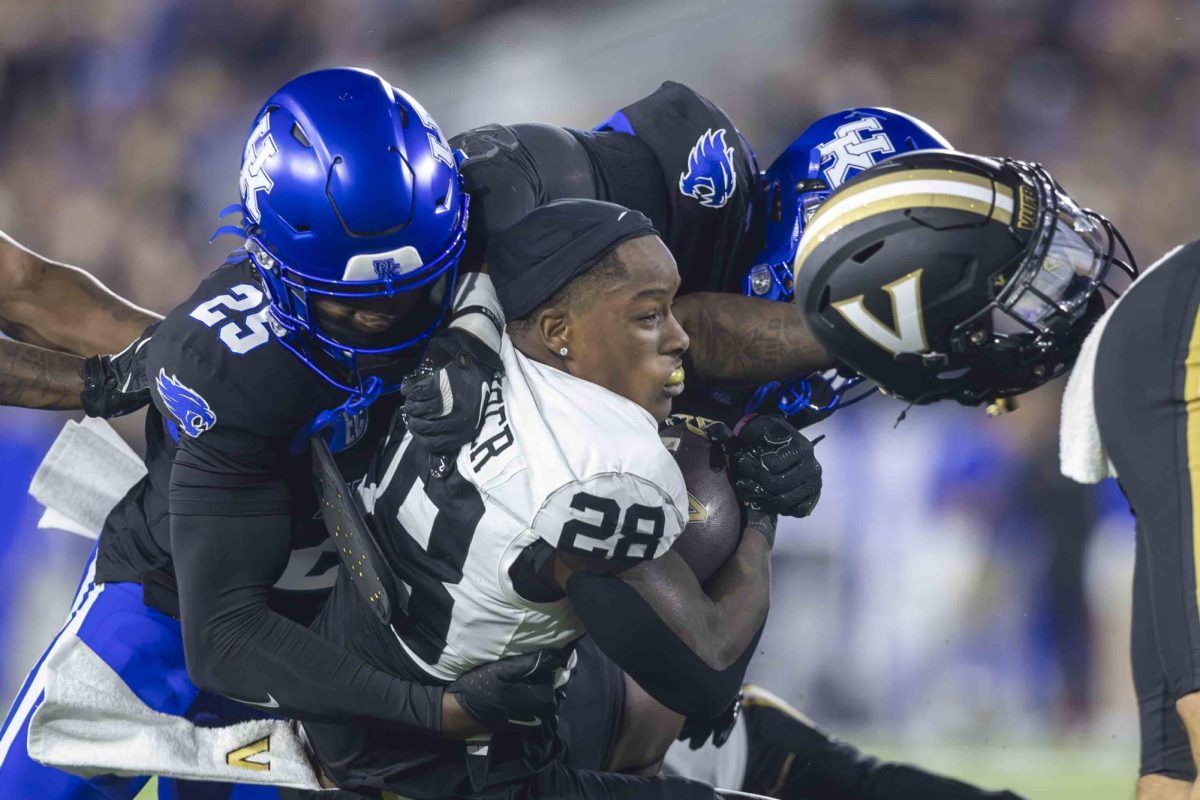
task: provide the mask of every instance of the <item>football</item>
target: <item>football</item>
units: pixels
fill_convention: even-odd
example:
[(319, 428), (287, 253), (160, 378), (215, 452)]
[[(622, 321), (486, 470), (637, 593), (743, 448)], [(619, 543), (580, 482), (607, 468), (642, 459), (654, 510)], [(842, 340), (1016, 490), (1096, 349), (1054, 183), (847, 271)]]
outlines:
[(739, 544), (743, 525), (742, 509), (728, 475), (725, 456), (721, 446), (702, 433), (703, 420), (689, 419), (663, 429), (660, 434), (663, 443), (673, 455), (683, 475), (688, 492), (689, 513), (687, 526), (672, 547), (689, 565), (701, 583), (707, 581), (729, 557)]

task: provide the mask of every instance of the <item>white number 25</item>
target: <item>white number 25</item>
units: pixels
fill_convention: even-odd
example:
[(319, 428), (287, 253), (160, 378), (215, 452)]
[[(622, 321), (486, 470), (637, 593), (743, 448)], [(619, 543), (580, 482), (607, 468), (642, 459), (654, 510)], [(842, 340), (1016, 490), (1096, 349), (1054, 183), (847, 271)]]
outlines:
[(249, 284), (240, 284), (230, 288), (228, 293), (214, 297), (202, 303), (190, 312), (190, 316), (210, 328), (219, 323), (228, 320), (218, 331), (220, 340), (235, 354), (244, 354), (268, 341), (270, 337), (265, 316), (270, 306), (264, 306), (253, 314), (243, 316), (239, 319), (232, 318), (225, 312), (230, 311), (245, 312), (262, 305), (264, 300), (261, 290)]

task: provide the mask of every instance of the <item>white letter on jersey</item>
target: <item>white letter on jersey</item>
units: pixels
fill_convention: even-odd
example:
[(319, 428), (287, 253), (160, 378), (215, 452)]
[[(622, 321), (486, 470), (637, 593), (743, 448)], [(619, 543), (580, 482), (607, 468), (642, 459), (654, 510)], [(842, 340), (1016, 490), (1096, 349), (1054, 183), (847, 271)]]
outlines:
[(250, 216), (256, 224), (262, 219), (258, 203), (258, 192), (262, 191), (269, 194), (273, 186), (273, 180), (264, 169), (265, 162), (277, 153), (277, 148), (270, 131), (269, 119), (271, 112), (266, 112), (259, 120), (251, 134), (245, 148), (239, 182), (243, 202)]
[(923, 270), (919, 269), (893, 282), (881, 287), (890, 295), (895, 326), (894, 330), (881, 321), (865, 307), (862, 295), (834, 303), (833, 307), (864, 336), (883, 348), (893, 353), (910, 352), (922, 352), (928, 349), (924, 328), (920, 299), (920, 276)]
[(881, 125), (878, 119), (871, 117), (863, 117), (835, 128), (835, 139), (817, 146), (823, 163), (828, 158), (833, 157), (833, 163), (823, 171), (831, 189), (837, 189), (849, 176), (850, 169), (861, 171), (872, 167), (877, 160), (872, 158), (873, 154), (889, 154), (894, 152), (895, 148), (886, 134), (879, 132), (866, 138), (863, 137), (864, 132), (881, 131)]

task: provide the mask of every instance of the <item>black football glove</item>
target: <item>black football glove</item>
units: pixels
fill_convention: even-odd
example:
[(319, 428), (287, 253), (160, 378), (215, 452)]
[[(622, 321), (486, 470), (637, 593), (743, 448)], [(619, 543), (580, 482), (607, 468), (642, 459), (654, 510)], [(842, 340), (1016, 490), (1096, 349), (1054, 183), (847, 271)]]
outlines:
[(711, 736), (715, 747), (721, 747), (727, 741), (733, 730), (740, 713), (742, 696), (740, 691), (737, 696), (731, 704), (715, 718), (703, 720), (692, 718), (686, 719), (677, 740), (682, 741), (687, 739), (690, 750), (699, 750)]
[(486, 386), (503, 371), (499, 355), (471, 333), (449, 327), (432, 338), (418, 367), (404, 378), (401, 388), (404, 398), (402, 411), (407, 420), (407, 425), (418, 445), (432, 455), (450, 455), (475, 438), (480, 424)]
[(144, 329), (141, 335), (120, 352), (113, 355), (93, 356), (85, 360), (82, 373), (84, 384), (81, 400), (82, 408), (88, 416), (107, 418), (119, 417), (136, 411), (150, 402), (149, 378), (146, 374), (146, 347), (160, 323), (156, 322)]
[(782, 417), (771, 414), (762, 414), (754, 417), (744, 425), (732, 441), (726, 443), (735, 490), (740, 500), (759, 512), (804, 518), (810, 514), (819, 500), (822, 484), (821, 467), (815, 456), (813, 443)]
[(458, 702), (471, 717), (495, 732), (513, 732), (551, 724), (558, 713), (555, 686), (561, 669), (567, 666), (569, 658), (564, 650), (543, 650), (534, 653), (506, 658), (480, 666), (461, 676), (446, 688), (446, 692), (456, 694)]

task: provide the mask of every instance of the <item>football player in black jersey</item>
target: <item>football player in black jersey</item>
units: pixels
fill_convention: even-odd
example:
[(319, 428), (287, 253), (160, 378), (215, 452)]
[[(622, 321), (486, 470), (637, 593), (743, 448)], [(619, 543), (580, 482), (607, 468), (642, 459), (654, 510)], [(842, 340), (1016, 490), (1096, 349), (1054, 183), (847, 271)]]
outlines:
[[(256, 117), (242, 162), (241, 189), (247, 250), (238, 251), (160, 324), (149, 344), (139, 345), (154, 402), (147, 419), (147, 473), (109, 515), (65, 628), (47, 655), (83, 644), (103, 660), (151, 709), (175, 715), (232, 721), (271, 712), (302, 718), (352, 720), (380, 727), (464, 737), (489, 730), (466, 711), (473, 693), (486, 694), (506, 679), (504, 665), (486, 665), (462, 686), (464, 702), (442, 688), (399, 680), (320, 638), (306, 627), (332, 584), (339, 564), (316, 512), (307, 447), (310, 435), (326, 436), (347, 476), (360, 476), (396, 402), (386, 392), (413, 363), (405, 359), (458, 307), (472, 305), (472, 280), (456, 281), (468, 210), (456, 162), (435, 123), (417, 102), (366, 70), (334, 69), (304, 75), (276, 91)], [(0, 734), (0, 781), (5, 793), (49, 798), (134, 797), (147, 778), (78, 777), (32, 762), (25, 748), (29, 720), (41, 701), (47, 669), (43, 658), (22, 688)], [(274, 789), (237, 787), (236, 798), (275, 797)], [(523, 716), (525, 694), (503, 694)], [(533, 698), (536, 709), (553, 690), (548, 681)], [(227, 797), (229, 787), (215, 787), (213, 797)]]

